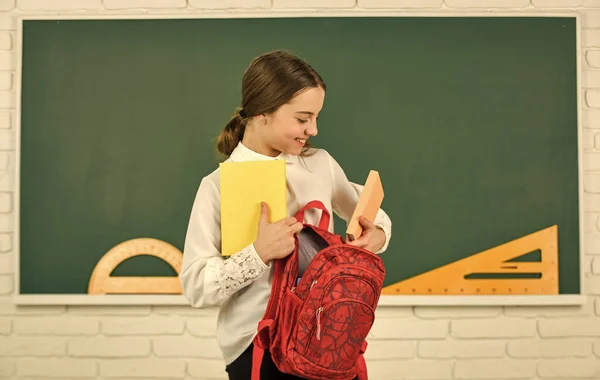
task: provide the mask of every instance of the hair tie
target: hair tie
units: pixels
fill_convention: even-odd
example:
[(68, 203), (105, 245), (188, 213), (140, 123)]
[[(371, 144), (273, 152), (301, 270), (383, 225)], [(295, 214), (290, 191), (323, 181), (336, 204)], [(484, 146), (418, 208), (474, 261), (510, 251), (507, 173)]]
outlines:
[(236, 113), (243, 119), (247, 118), (246, 117), (244, 110), (242, 107), (238, 107)]

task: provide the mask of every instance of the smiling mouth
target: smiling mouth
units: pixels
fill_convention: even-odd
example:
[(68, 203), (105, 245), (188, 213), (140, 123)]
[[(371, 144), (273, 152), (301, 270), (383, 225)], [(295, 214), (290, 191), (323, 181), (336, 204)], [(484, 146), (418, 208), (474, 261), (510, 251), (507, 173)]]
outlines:
[(306, 139), (302, 139), (296, 138), (295, 140), (300, 143), (303, 144), (305, 144), (307, 140)]

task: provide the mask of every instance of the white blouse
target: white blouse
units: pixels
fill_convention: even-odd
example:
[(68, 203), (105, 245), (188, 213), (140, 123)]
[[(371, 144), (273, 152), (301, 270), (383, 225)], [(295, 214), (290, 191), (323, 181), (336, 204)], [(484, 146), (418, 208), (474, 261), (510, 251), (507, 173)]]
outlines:
[[(265, 311), (271, 289), (272, 265), (263, 263), (252, 244), (226, 259), (220, 254), (220, 182), (218, 168), (201, 180), (192, 208), (184, 248), (184, 254), (180, 277), (184, 295), (193, 307), (199, 308), (221, 306), (217, 322), (217, 339), (226, 363), (231, 363), (249, 346), (256, 332), (257, 326)], [(294, 216), (299, 209), (311, 200), (319, 200), (331, 211), (347, 222), (351, 217), (363, 186), (350, 182), (337, 162), (324, 149), (315, 149), (313, 156), (301, 157), (288, 155), (283, 153), (276, 157), (269, 157), (250, 150), (240, 142), (227, 161), (247, 161), (281, 159), (286, 160), (287, 192), (287, 208), (289, 216)], [(373, 222), (384, 230), (386, 237), (385, 245), (376, 253), (383, 253), (387, 248), (391, 238), (391, 220), (381, 208)], [(318, 225), (321, 211), (309, 209), (305, 213), (305, 222)], [(334, 217), (330, 219), (329, 231), (334, 231)]]

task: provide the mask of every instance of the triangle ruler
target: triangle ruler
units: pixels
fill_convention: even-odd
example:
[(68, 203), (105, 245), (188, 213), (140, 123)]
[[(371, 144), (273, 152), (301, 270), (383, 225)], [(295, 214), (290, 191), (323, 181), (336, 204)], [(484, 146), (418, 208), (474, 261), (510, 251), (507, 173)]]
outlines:
[(137, 238), (120, 243), (106, 252), (96, 265), (89, 280), (88, 289), (88, 294), (182, 294), (182, 289), (178, 276), (159, 276), (155, 277), (143, 276), (110, 276), (119, 264), (132, 257), (144, 255), (154, 256), (168, 263), (179, 275), (181, 268), (183, 253), (170, 244), (160, 240), (151, 238)]
[[(558, 295), (558, 227), (554, 225), (549, 227), (440, 267), (391, 285), (384, 287), (381, 294), (389, 295)], [(528, 262), (520, 261), (510, 261), (536, 251), (541, 251), (541, 260)]]

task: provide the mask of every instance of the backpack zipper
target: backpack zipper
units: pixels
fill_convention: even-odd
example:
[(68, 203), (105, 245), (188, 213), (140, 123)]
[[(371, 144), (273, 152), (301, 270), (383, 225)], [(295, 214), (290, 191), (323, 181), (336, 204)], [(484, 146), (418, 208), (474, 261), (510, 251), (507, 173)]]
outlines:
[[(317, 284), (317, 280), (314, 280), (311, 284), (308, 290), (311, 291), (314, 286), (315, 285)], [(293, 293), (295, 293), (296, 287), (295, 285), (294, 287), (292, 287), (290, 291)]]
[(320, 318), (321, 313), (323, 309), (323, 307), (319, 307), (316, 312), (317, 326), (317, 340), (320, 340), (321, 331)]

